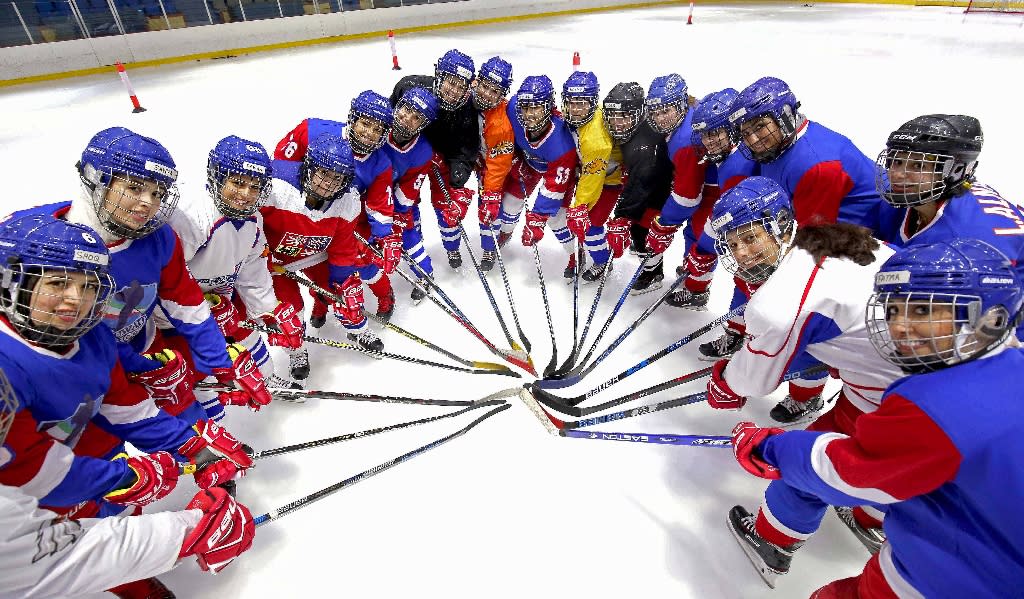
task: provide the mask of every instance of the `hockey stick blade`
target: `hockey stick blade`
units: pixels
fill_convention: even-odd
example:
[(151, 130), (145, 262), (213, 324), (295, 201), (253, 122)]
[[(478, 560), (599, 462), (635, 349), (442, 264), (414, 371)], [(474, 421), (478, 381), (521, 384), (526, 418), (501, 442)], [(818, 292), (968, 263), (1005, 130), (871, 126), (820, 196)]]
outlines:
[(252, 520), (256, 526), (261, 526), (346, 488), (391, 468), (414, 457), (422, 454), (464, 434), (488, 418), (511, 407), (511, 404), (504, 403), (479, 417), (463, 428), (457, 431), (390, 460), (337, 483), (256, 517)]
[(676, 445), (724, 448), (732, 448), (732, 439), (728, 436), (709, 436), (638, 433), (604, 432), (572, 430), (563, 430), (558, 433), (564, 437), (625, 442)]
[(558, 435), (561, 427), (562, 421), (550, 416), (537, 402), (526, 387), (519, 389), (519, 396), (521, 400), (527, 408), (538, 420), (547, 431), (554, 435)]

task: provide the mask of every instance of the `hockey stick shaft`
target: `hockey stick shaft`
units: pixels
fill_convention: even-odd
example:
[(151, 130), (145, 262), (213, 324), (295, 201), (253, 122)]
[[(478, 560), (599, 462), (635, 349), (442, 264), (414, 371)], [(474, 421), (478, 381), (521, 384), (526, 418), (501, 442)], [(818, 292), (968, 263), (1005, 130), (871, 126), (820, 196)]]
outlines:
[(560, 367), (555, 370), (555, 374), (565, 373), (571, 370), (575, 362), (583, 348), (606, 284), (611, 268), (612, 260), (609, 259), (606, 265), (590, 308), (588, 316), (579, 339), (575, 342), (573, 350), (568, 359)]
[(541, 389), (533, 389), (534, 397), (538, 402), (558, 411), (577, 417), (587, 416), (594, 413), (652, 395), (661, 391), (710, 376), (713, 367), (708, 367), (698, 371), (674, 378), (597, 405), (580, 408), (574, 404), (575, 398), (569, 402), (559, 402), (556, 397)]
[[(288, 388), (268, 387), (268, 391), (273, 397), (292, 401), (310, 399), (337, 400), (393, 404), (426, 405), (452, 407), (464, 407), (474, 405), (475, 401), (429, 399), (371, 394), (365, 394), (319, 390), (292, 389)], [(204, 389), (212, 391), (229, 391), (234, 388), (218, 383), (210, 383), (200, 382), (196, 384), (196, 389)], [(520, 387), (516, 387), (492, 394), (476, 402), (481, 402), (517, 394)]]
[(259, 526), (280, 518), (290, 513), (315, 502), (393, 467), (412, 458), (422, 454), (466, 433), (480, 423), (492, 416), (511, 407), (510, 404), (505, 403), (479, 417), (463, 428), (459, 430), (420, 447), (339, 482), (254, 518), (255, 525)]
[(625, 442), (676, 445), (727, 448), (732, 448), (732, 439), (728, 436), (673, 435), (669, 434), (630, 433), (569, 430), (561, 430), (558, 435), (565, 437)]
[(537, 272), (539, 284), (542, 296), (551, 339), (552, 349), (552, 356), (544, 371), (546, 377), (557, 365), (557, 343), (554, 328), (550, 305), (543, 274), (543, 269), (540, 258), (538, 245), (535, 242), (532, 246), (535, 265)]
[[(491, 362), (473, 361), (463, 358), (395, 324), (370, 312), (364, 311), (366, 316), (390, 330), (466, 366), (481, 369), (512, 372), (505, 366)], [(333, 301), (343, 303), (338, 295), (321, 287), (309, 279), (297, 273), (280, 268), (276, 270), (300, 284)]]
[(396, 430), (412, 427), (458, 416), (482, 407), (491, 407), (507, 403), (500, 399), (474, 404), (459, 410), (436, 416), (365, 430), (277, 448), (269, 450), (257, 451), (250, 454), (253, 461), (335, 444), (372, 436)]
[(505, 290), (508, 299), (517, 333), (527, 353), (531, 351), (532, 347), (529, 340), (523, 331), (521, 326), (504, 262), (501, 253), (500, 246), (493, 227), (488, 224), (488, 231), (491, 236), (497, 261)]

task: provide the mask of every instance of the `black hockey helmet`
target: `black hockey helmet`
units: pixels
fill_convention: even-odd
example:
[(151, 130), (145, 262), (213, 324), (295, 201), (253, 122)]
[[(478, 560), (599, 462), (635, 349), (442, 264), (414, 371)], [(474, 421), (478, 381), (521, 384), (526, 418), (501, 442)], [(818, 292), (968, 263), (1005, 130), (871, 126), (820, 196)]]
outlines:
[[(876, 180), (879, 193), (892, 205), (901, 207), (918, 205), (956, 195), (972, 182), (983, 142), (983, 135), (980, 123), (975, 117), (963, 115), (932, 114), (917, 117), (905, 123), (889, 135), (885, 149), (878, 157), (879, 174)], [(923, 180), (917, 173), (933, 173), (931, 180)]]
[(634, 135), (644, 118), (644, 90), (637, 82), (622, 82), (615, 85), (605, 97), (602, 103), (603, 116), (606, 128), (613, 139), (621, 143), (629, 140)]

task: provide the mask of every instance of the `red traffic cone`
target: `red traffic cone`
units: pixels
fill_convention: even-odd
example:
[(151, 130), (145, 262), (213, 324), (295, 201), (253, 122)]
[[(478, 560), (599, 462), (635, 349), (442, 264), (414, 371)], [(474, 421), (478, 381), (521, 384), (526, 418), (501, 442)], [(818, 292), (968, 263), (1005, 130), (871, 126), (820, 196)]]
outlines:
[(690, 4), (689, 5), (689, 12), (687, 21), (686, 25), (692, 25), (693, 23), (692, 18), (693, 14), (694, 2), (691, 0)]
[(392, 56), (393, 65), (392, 70), (401, 70), (398, 60), (393, 30), (388, 30), (388, 39)]
[(130, 96), (133, 106), (133, 113), (138, 113), (146, 111), (146, 109), (142, 107), (131, 84), (124, 67), (120, 61), (116, 62), (117, 71), (122, 82), (125, 86)]
[(574, 52), (572, 63), (574, 72), (578, 71), (580, 66), (580, 56), (579, 52)]

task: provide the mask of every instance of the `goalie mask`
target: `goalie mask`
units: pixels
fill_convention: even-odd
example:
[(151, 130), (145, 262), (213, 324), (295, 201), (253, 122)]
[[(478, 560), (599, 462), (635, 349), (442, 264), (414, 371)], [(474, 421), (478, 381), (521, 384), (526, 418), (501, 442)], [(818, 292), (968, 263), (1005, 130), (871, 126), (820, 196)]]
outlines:
[(207, 189), (219, 211), (230, 219), (243, 219), (253, 215), (259, 208), (265, 204), (271, 190), (272, 168), (271, 160), (266, 150), (261, 144), (232, 135), (219, 141), (209, 154), (207, 169)]
[(724, 194), (714, 205), (710, 223), (715, 236), (715, 246), (725, 268), (738, 277), (749, 283), (756, 284), (763, 283), (772, 275), (792, 243), (796, 229), (791, 202), (787, 192), (772, 179), (756, 176), (746, 178)]

